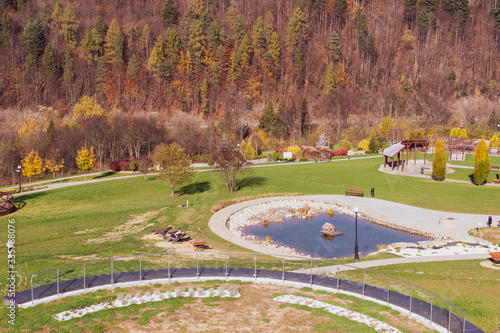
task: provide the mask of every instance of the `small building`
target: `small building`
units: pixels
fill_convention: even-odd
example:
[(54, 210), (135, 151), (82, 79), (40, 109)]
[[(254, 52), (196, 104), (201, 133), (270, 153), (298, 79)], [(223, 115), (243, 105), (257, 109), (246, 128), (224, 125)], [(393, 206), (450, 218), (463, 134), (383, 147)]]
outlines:
[[(384, 161), (384, 168), (389, 163), (387, 158), (392, 158), (390, 163), (393, 170), (395, 166), (394, 158), (397, 156), (396, 166), (398, 171), (401, 166), (401, 172), (404, 168), (404, 164), (408, 165), (410, 159), (413, 152), (414, 158), (414, 164), (416, 164), (416, 155), (418, 150), (423, 151), (425, 155), (424, 160), (424, 165), (426, 162), (426, 156), (429, 143), (429, 139), (414, 139), (410, 140), (404, 140), (390, 146), (383, 151)], [(404, 155), (406, 152), (406, 162)]]

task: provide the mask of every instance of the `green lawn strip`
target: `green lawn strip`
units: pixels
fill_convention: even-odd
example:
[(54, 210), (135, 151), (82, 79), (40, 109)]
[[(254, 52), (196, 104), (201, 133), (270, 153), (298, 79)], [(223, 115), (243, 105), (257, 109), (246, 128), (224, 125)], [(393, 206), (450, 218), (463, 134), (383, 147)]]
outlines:
[[(467, 314), (467, 320), (486, 331), (493, 331), (498, 328), (498, 318), (500, 318), (500, 311), (498, 307), (493, 305), (498, 303), (497, 291), (500, 280), (500, 271), (479, 266), (480, 260), (464, 260), (458, 261), (419, 263), (393, 265), (370, 268), (374, 271), (396, 277), (422, 287), (449, 301)], [(367, 272), (366, 280), (367, 284), (378, 286), (382, 288), (387, 288), (387, 277)], [(341, 279), (347, 279), (362, 282), (362, 271), (341, 272)], [(393, 279), (391, 279), (391, 289), (409, 295), (409, 286)], [(413, 296), (430, 302), (430, 296), (415, 289)], [(448, 304), (434, 297), (433, 303), (448, 310)], [(458, 311), (452, 310), (456, 315), (462, 315)]]

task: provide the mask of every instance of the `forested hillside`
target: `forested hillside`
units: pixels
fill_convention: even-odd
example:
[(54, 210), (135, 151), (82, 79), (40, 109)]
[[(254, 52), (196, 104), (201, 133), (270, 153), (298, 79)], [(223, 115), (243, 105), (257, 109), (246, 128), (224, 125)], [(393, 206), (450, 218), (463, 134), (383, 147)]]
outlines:
[[(338, 0), (161, 0), (67, 1), (1, 0), (0, 101), (3, 137), (8, 130), (19, 130), (31, 112), (39, 115), (35, 120), (40, 131), (46, 131), (50, 123), (57, 131), (75, 120), (74, 105), (89, 97), (107, 114), (118, 114), (128, 122), (154, 115), (157, 124), (184, 117), (180, 122), (190, 122), (181, 113), (203, 119), (206, 124), (223, 123), (218, 130), (231, 131), (237, 141), (249, 132), (244, 125), (258, 123), (267, 104), (275, 113), (271, 128), (267, 128), (270, 136), (298, 140), (325, 133), (334, 141), (345, 137), (351, 123), (366, 132), (370, 125), (389, 115), (394, 121), (403, 119), (423, 127), (433, 124), (463, 124), (479, 134), (496, 129), (499, 89), (496, 84), (500, 66), (500, 4), (495, 0), (378, 0), (366, 1)], [(121, 147), (115, 155), (133, 155), (131, 148)], [(16, 138), (17, 156), (28, 150)], [(191, 147), (193, 152), (211, 148)], [(82, 111), (83, 119), (93, 116)], [(112, 159), (108, 151), (102, 159)]]

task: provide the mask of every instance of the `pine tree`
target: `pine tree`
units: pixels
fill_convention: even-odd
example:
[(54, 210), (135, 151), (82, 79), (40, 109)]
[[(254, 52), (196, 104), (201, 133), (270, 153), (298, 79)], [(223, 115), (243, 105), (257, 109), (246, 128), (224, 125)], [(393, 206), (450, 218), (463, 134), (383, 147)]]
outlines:
[(104, 45), (106, 30), (105, 28), (103, 19), (101, 15), (98, 15), (95, 22), (94, 29), (92, 29), (93, 53), (94, 52), (95, 53), (98, 58), (104, 54)]
[(141, 50), (144, 50), (146, 55), (146, 58), (149, 58), (150, 38), (150, 34), (151, 34), (149, 26), (146, 24), (143, 29), (139, 42), (139, 44), (141, 48)]
[(59, 33), (64, 36), (65, 41), (69, 44), (71, 48), (76, 48), (76, 35), (79, 23), (79, 21), (76, 17), (73, 7), (73, 5), (70, 1), (66, 7), (63, 14), (61, 18), (61, 27)]
[(202, 82), (201, 89), (200, 88), (201, 106), (201, 112), (206, 115), (208, 112), (208, 91), (209, 87), (208, 86), (208, 82), (206, 78), (204, 78)]
[(428, 12), (434, 12), (438, 10), (439, 8), (439, 4), (438, 0), (420, 0), (419, 2), (419, 6), (422, 10), (426, 10)]
[(167, 27), (173, 25), (177, 25), (178, 21), (177, 19), (178, 15), (178, 12), (173, 0), (166, 0), (162, 10), (162, 21), (165, 27)]
[(26, 51), (27, 57), (29, 56), (33, 58), (34, 61), (37, 61), (41, 56), (43, 54), (45, 41), (45, 30), (42, 22), (40, 18), (37, 18), (34, 23), (28, 23), (24, 31), (24, 40), (26, 47)]
[(469, 5), (469, 1), (467, 0), (457, 0), (457, 11), (459, 15), (459, 17), (460, 23), (464, 24), (467, 20), (469, 16), (470, 10)]
[(419, 26), (424, 28), (430, 26), (430, 22), (429, 13), (428, 14), (427, 10), (421, 10), (418, 17), (418, 24)]
[(105, 37), (104, 48), (104, 55), (108, 63), (111, 63), (115, 57), (116, 41), (117, 36), (120, 30), (119, 24), (118, 23), (116, 19), (113, 19), (111, 24), (107, 32)]
[(264, 32), (263, 25), (263, 20), (261, 16), (259, 16), (256, 21), (253, 28), (253, 45), (255, 50), (258, 51), (265, 51), (267, 45)]
[(57, 56), (56, 52), (51, 43), (48, 43), (45, 49), (44, 53), (42, 57), (44, 66), (46, 70), (46, 71), (52, 75), (57, 76), (58, 72), (57, 60)]
[(307, 15), (302, 9), (301, 5), (300, 0), (298, 0), (295, 5), (293, 13), (288, 25), (287, 32), (288, 42), (290, 46), (295, 46), (298, 44), (306, 44), (308, 40), (309, 34), (309, 23), (307, 20)]
[(436, 180), (441, 180), (445, 177), (446, 171), (446, 150), (444, 141), (440, 140), (438, 140), (435, 145), (435, 156), (433, 162), (433, 175)]
[(325, 84), (328, 92), (330, 92), (336, 88), (336, 82), (335, 77), (334, 68), (332, 63), (329, 63), (326, 75), (325, 76)]
[(230, 64), (230, 75), (233, 81), (238, 81), (241, 76), (241, 68), (240, 64), (241, 60), (241, 54), (237, 51), (232, 53), (229, 60)]
[(250, 42), (247, 34), (245, 32), (245, 35), (240, 44), (239, 48), (239, 52), (241, 55), (241, 60), (240, 65), (242, 69), (243, 70), (244, 70), (248, 69), (250, 65), (250, 61), (252, 50)]
[(104, 87), (104, 85), (107, 79), (107, 65), (106, 60), (104, 56), (101, 56), (98, 60), (96, 72), (96, 90), (102, 92)]
[(475, 157), (474, 165), (473, 180), (477, 185), (481, 185), (487, 181), (490, 171), (490, 164), (489, 149), (484, 139), (478, 143), (478, 144), (474, 152), (474, 159)]
[(375, 38), (372, 32), (368, 36), (368, 41), (367, 45), (368, 49), (368, 52), (371, 58), (375, 60), (377, 57), (378, 52), (377, 50)]
[(126, 41), (123, 37), (122, 34), (121, 30), (119, 30), (116, 36), (115, 42), (114, 59), (117, 60), (121, 60), (126, 61), (127, 46)]
[(10, 36), (11, 28), (10, 18), (8, 13), (6, 9), (3, 14), (1, 25), (1, 31), (0, 33), (1, 41), (8, 45), (8, 41)]
[(263, 24), (263, 26), (264, 36), (268, 46), (271, 41), (271, 36), (273, 35), (274, 29), (274, 17), (271, 11), (267, 11)]
[(294, 66), (296, 74), (300, 77), (302, 76), (303, 72), (302, 66), (303, 56), (302, 48), (300, 44), (299, 44), (296, 49), (294, 59)]
[(134, 53), (130, 59), (127, 66), (127, 74), (130, 78), (131, 77), (137, 74), (140, 70), (141, 65), (139, 60), (138, 59)]
[(340, 47), (339, 36), (336, 31), (332, 31), (329, 38), (328, 43), (328, 48), (334, 60), (339, 60), (340, 58)]
[(220, 44), (219, 33), (219, 27), (216, 21), (215, 20), (211, 22), (211, 23), (207, 30), (207, 46), (209, 51), (213, 54), (215, 53)]
[(365, 49), (366, 39), (368, 35), (368, 28), (366, 18), (364, 11), (361, 11), (358, 18), (356, 31), (358, 39), (358, 44), (361, 50)]
[(52, 20), (51, 13), (49, 6), (49, 5), (47, 2), (43, 4), (42, 11), (42, 19), (44, 23), (48, 26), (50, 26)]
[(278, 35), (276, 31), (274, 31), (271, 37), (271, 41), (269, 47), (270, 52), (274, 61), (277, 63), (280, 61), (281, 55), (281, 47)]
[(201, 59), (206, 53), (206, 36), (203, 32), (202, 25), (199, 20), (195, 20), (191, 25), (189, 31), (189, 38), (188, 47), (192, 52), (193, 55)]
[(236, 40), (236, 45), (238, 46), (241, 41), (244, 37), (246, 35), (245, 28), (242, 17), (239, 15), (238, 15), (232, 27), (234, 36)]
[(75, 74), (74, 72), (75, 70), (74, 61), (71, 50), (71, 46), (69, 45), (68, 45), (65, 52), (65, 58), (63, 76), (63, 80), (66, 84), (70, 83), (73, 79)]
[(259, 128), (263, 130), (264, 132), (269, 133), (275, 124), (277, 119), (277, 116), (274, 110), (274, 106), (273, 105), (272, 100), (269, 100), (265, 108), (262, 116), (260, 119)]

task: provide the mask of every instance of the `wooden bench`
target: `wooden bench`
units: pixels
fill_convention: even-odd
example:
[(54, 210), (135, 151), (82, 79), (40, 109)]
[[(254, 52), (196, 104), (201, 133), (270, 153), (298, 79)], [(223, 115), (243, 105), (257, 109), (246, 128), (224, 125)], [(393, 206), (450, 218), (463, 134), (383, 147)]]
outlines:
[(488, 253), (491, 255), (493, 261), (498, 262), (500, 262), (500, 252), (492, 252)]
[(490, 166), (490, 170), (493, 171), (500, 171), (500, 170), (499, 166)]
[(364, 197), (364, 191), (362, 190), (347, 189), (345, 192), (345, 195), (358, 196)]
[(208, 248), (207, 242), (205, 241), (192, 240), (191, 242), (190, 240), (190, 244), (191, 244), (196, 248)]
[(500, 184), (500, 179), (494, 179), (493, 178), (492, 183), (496, 184)]

